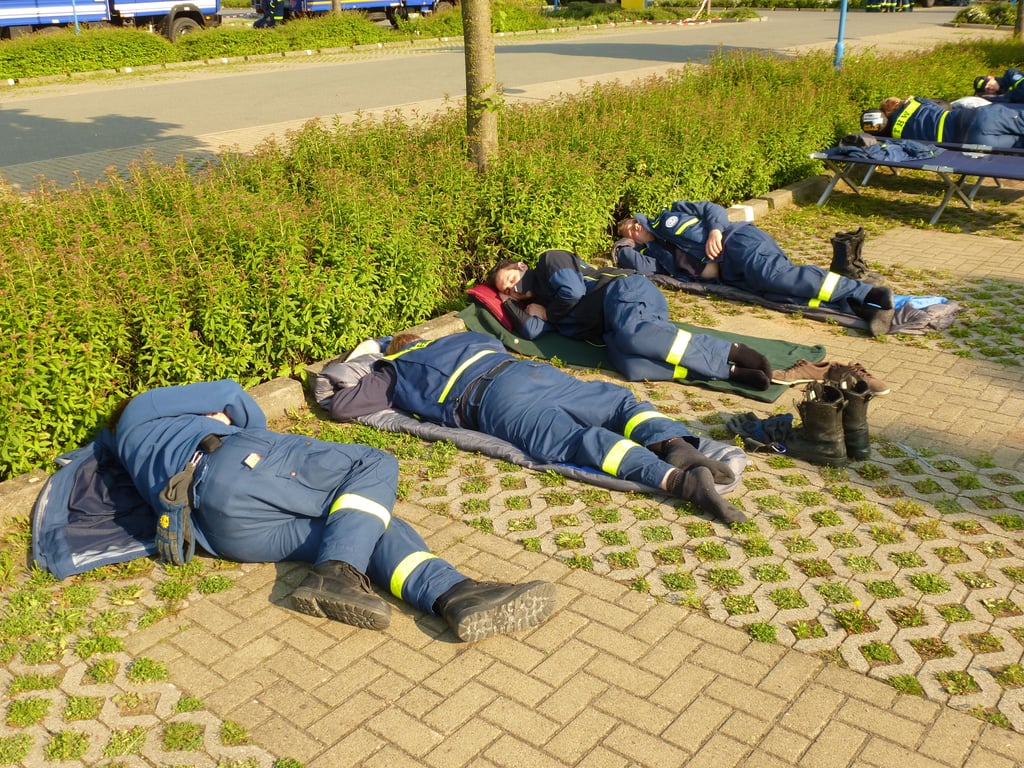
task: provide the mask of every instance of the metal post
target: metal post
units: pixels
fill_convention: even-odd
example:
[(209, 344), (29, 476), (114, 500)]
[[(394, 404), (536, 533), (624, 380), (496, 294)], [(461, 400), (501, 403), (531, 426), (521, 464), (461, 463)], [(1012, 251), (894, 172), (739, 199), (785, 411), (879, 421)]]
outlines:
[(841, 0), (840, 9), (840, 16), (837, 42), (835, 48), (834, 67), (837, 72), (841, 69), (843, 61), (845, 46), (844, 39), (847, 8), (847, 0)]
[(72, 0), (71, 6), (72, 4), (73, 17), (75, 33), (80, 34), (81, 32), (78, 18), (76, 0)]

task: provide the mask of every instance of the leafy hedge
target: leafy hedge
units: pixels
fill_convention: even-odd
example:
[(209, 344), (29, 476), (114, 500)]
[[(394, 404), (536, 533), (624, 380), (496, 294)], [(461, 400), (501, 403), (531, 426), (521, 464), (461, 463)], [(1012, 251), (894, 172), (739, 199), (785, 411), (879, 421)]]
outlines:
[(410, 126), (396, 118), (330, 126), (313, 123), (279, 143), (267, 142), (250, 156), (224, 156), (217, 165), (199, 170), (179, 165), (138, 164), (127, 177), (63, 191), (47, 186), (24, 198), (5, 190), (0, 197), (0, 477), (46, 464), (55, 454), (86, 442), (123, 396), (155, 386), (230, 376), (250, 385), (335, 354), (370, 335), (383, 335), (462, 305), (462, 289), (499, 257), (534, 259), (544, 248), (565, 246), (590, 259), (607, 252), (613, 220), (633, 209), (654, 212), (671, 199), (712, 199), (728, 205), (818, 172), (807, 156), (855, 128), (861, 109), (891, 94), (962, 95), (977, 72), (998, 70), (1024, 58), (1023, 46), (978, 43), (900, 58), (851, 55), (838, 76), (825, 53), (784, 61), (757, 55), (723, 55), (708, 68), (628, 86), (607, 85), (549, 104), (503, 110), (500, 121), (502, 156), (481, 176), (465, 161), (464, 116), (459, 108)]

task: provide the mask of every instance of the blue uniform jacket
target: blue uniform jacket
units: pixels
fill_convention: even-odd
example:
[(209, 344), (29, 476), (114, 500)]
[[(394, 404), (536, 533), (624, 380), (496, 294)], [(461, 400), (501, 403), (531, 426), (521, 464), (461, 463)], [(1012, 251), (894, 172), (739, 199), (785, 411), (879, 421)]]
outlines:
[(974, 117), (975, 110), (948, 110), (927, 98), (910, 97), (905, 104), (888, 116), (888, 129), (893, 138), (935, 142), (963, 143)]
[[(119, 419), (115, 432), (118, 458), (133, 479), (138, 490), (154, 509), (160, 509), (159, 495), (173, 475), (183, 470), (195, 452), (202, 438), (209, 434), (228, 435), (246, 428), (266, 429), (266, 418), (256, 401), (234, 380), (222, 380), (153, 389), (133, 397)], [(230, 426), (202, 414), (222, 412), (229, 416), (232, 422)]]
[(722, 231), (724, 240), (737, 228), (748, 225), (744, 222), (730, 222), (725, 208), (710, 201), (676, 201), (652, 220), (640, 213), (634, 218), (658, 239), (638, 246), (630, 240), (619, 241), (614, 250), (614, 257), (618, 266), (631, 268), (644, 274), (664, 274), (691, 281), (697, 280), (707, 262), (705, 247), (710, 232), (716, 229)]
[(506, 304), (515, 325), (517, 334), (528, 339), (532, 339), (551, 329), (567, 337), (585, 340), (602, 345), (605, 329), (604, 294), (613, 280), (633, 274), (634, 270), (612, 269), (597, 269), (589, 266), (574, 253), (563, 250), (549, 250), (542, 254), (535, 269), (529, 271), (523, 285), (532, 291), (534, 301), (545, 306), (548, 318), (546, 322), (528, 314), (512, 301)]
[(507, 352), (499, 340), (486, 334), (467, 332), (454, 334), (429, 342), (420, 342), (378, 361), (375, 366), (387, 365), (396, 368), (395, 360), (400, 360), (401, 373), (395, 379), (393, 400), (406, 410), (423, 419), (451, 427), (458, 427), (457, 414), (462, 395), (469, 384), (504, 360), (517, 359)]

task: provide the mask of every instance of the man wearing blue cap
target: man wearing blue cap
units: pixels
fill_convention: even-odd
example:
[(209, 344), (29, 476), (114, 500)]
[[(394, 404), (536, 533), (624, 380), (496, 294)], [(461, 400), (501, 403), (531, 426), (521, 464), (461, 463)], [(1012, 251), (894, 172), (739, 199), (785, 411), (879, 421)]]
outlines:
[(894, 313), (894, 295), (891, 289), (848, 278), (813, 265), (795, 266), (770, 234), (747, 222), (731, 222), (724, 207), (711, 202), (676, 201), (653, 219), (639, 213), (620, 221), (617, 228), (620, 239), (613, 245), (613, 257), (618, 267), (636, 270), (643, 274), (666, 274), (685, 281), (718, 282), (748, 291), (769, 300), (813, 307), (822, 306), (858, 316), (867, 322), (872, 336), (888, 332)]

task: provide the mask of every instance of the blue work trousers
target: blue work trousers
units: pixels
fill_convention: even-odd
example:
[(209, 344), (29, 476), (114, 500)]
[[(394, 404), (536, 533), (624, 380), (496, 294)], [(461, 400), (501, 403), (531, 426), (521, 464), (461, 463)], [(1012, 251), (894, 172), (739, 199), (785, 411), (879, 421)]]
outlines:
[[(772, 301), (804, 305), (820, 296), (828, 272), (820, 267), (810, 265), (798, 266), (793, 263), (770, 235), (754, 226), (740, 226), (729, 232), (721, 256), (717, 259), (720, 269), (720, 279), (722, 283), (746, 290)], [(871, 284), (839, 276), (837, 283), (827, 296), (822, 297), (821, 306), (828, 306), (848, 314), (852, 312), (848, 299), (862, 301), (872, 288)]]
[[(227, 436), (219, 449), (203, 459), (196, 474), (194, 525), (201, 531), (204, 545), (221, 557), (242, 562), (274, 562), (294, 560), (318, 563), (330, 560), (345, 561), (368, 575), (375, 584), (394, 593), (393, 579), (400, 563), (420, 562), (414, 570), (398, 582), (401, 599), (429, 613), (436, 598), (466, 577), (445, 561), (430, 555), (423, 538), (407, 523), (389, 515), (394, 504), (399, 467), (395, 458), (375, 448), (322, 441), (263, 430), (248, 430)], [(339, 505), (337, 500), (348, 498), (367, 501)], [(377, 511), (376, 515), (361, 510), (360, 506)]]
[(704, 334), (684, 334), (670, 321), (667, 301), (659, 288), (643, 275), (632, 275), (612, 281), (604, 296), (605, 328), (604, 338), (612, 365), (630, 381), (649, 380), (653, 381), (727, 379), (729, 374), (729, 355), (731, 342)]
[(664, 477), (673, 468), (644, 446), (674, 437), (689, 438), (692, 444), (697, 442), (682, 423), (657, 411), (652, 404), (638, 401), (627, 388), (611, 383), (579, 380), (543, 363), (517, 361), (498, 374), (484, 394), (478, 414), (479, 430), (510, 442), (537, 460), (601, 469), (616, 476), (658, 489)]

